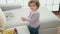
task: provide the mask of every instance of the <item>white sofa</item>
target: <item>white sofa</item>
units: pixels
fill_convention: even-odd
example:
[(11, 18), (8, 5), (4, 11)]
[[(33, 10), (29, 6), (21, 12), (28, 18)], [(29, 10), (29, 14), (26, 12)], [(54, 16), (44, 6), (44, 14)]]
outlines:
[[(50, 11), (48, 11), (48, 9), (42, 7), (41, 9), (40, 7), (41, 11), (39, 9), (40, 13), (40, 19), (41, 17), (40, 21), (41, 20), (39, 33), (42, 34), (57, 34), (57, 26), (60, 25), (59, 20), (57, 17), (58, 16), (56, 16)], [(5, 11), (3, 12), (6, 13), (6, 14), (11, 12), (11, 14), (12, 12), (14, 16), (9, 18), (8, 19), (6, 26), (6, 28), (9, 28), (21, 26), (29, 25), (29, 23), (27, 22), (22, 22), (20, 19), (20, 17), (25, 16), (23, 17), (27, 17), (29, 13), (28, 9), (29, 10), (30, 9), (24, 8), (20, 9), (22, 8), (13, 10)], [(43, 10), (42, 11), (42, 9), (43, 9)], [(8, 16), (9, 16), (9, 15), (8, 14)], [(10, 14), (10, 16), (11, 16), (11, 15)], [(11, 20), (11, 18), (12, 18), (12, 19)]]

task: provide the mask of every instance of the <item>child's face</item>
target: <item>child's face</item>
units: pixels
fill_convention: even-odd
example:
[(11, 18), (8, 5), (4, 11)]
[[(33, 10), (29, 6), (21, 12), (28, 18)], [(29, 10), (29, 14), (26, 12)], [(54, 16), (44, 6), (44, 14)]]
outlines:
[(30, 3), (30, 5), (29, 6), (32, 11), (36, 11), (38, 7), (37, 7), (35, 3)]

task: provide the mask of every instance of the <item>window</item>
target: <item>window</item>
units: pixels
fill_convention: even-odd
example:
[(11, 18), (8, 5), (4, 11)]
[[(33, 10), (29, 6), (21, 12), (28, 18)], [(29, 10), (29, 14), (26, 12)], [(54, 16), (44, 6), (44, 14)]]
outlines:
[(59, 5), (59, 12), (60, 10), (60, 3)]
[(48, 11), (52, 11), (53, 9), (53, 5), (49, 5), (45, 6), (50, 10)]
[(53, 11), (58, 11), (59, 9), (59, 0), (54, 0), (53, 9)]
[(53, 11), (58, 11), (59, 9), (59, 5), (53, 5)]
[(40, 4), (46, 4), (47, 3), (46, 0), (39, 0)]
[(7, 0), (7, 4), (11, 4), (15, 3), (15, 0)]
[(53, 4), (53, 0), (47, 0), (47, 5), (52, 5)]
[(60, 0), (40, 0), (41, 5), (46, 7), (51, 11), (58, 11), (59, 9), (59, 2)]
[(18, 4), (22, 4), (20, 5), (27, 7), (28, 5), (28, 1), (30, 0), (16, 0), (17, 5)]
[(16, 0), (16, 3), (19, 4), (23, 5), (23, 1), (21, 0)]
[(59, 4), (59, 0), (54, 0), (54, 4), (57, 5)]
[(6, 0), (0, 0), (0, 4), (6, 4)]

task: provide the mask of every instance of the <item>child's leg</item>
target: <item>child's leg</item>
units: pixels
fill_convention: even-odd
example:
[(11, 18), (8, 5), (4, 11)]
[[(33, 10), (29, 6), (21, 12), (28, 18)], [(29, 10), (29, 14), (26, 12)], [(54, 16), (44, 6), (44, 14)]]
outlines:
[(39, 30), (38, 32), (40, 26), (36, 27), (38, 28), (32, 28), (31, 26), (27, 27), (29, 28), (30, 34), (39, 34)]
[(38, 29), (35, 33), (35, 34), (39, 34), (39, 33)]
[(36, 30), (35, 34), (39, 34), (39, 27), (40, 27), (39, 25), (36, 29)]
[(27, 27), (29, 28), (30, 34), (35, 34), (34, 30), (31, 26)]

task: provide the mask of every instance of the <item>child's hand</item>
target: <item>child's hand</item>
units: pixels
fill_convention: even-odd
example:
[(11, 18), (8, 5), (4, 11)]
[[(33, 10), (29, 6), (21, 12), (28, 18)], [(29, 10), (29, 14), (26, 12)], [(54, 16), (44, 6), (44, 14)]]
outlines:
[(22, 21), (26, 21), (25, 17), (21, 17)]

